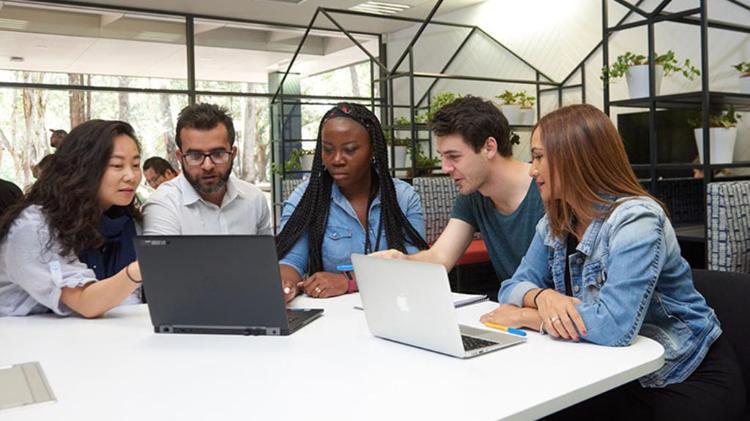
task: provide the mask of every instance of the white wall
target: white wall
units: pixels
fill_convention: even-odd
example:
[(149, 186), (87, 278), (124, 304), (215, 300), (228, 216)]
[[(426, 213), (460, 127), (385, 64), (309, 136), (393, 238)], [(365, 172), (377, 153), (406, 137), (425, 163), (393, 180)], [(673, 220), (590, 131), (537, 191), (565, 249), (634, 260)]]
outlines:
[[(532, 0), (490, 1), (439, 16), (437, 20), (457, 22), (479, 26), (513, 51), (556, 81), (560, 81), (569, 74), (602, 38), (601, 0)], [(738, 74), (729, 66), (744, 60), (750, 60), (750, 35), (709, 29), (709, 69), (711, 91), (739, 91)], [(535, 76), (527, 67), (480, 36), (469, 43), (455, 64), (446, 73), (529, 79)], [(416, 46), (415, 56), (416, 70), (438, 72), (468, 31), (430, 25)], [(655, 32), (656, 51), (674, 50), (679, 60), (688, 58), (700, 68), (700, 27), (665, 22), (657, 24)], [(491, 97), (505, 89), (534, 91), (533, 85), (516, 85), (473, 82), (442, 81), (434, 93), (446, 90)], [(647, 54), (646, 27), (616, 33), (610, 40), (610, 62), (626, 51)], [(586, 63), (586, 101), (600, 107), (603, 103), (601, 75), (602, 57), (600, 49)], [(722, 0), (710, 0), (708, 4), (710, 18), (747, 25), (750, 20), (750, 12)], [(400, 55), (416, 31), (416, 27), (387, 35), (388, 53), (391, 63)], [(740, 122), (738, 140), (735, 149), (735, 160), (750, 160), (750, 113), (745, 113), (744, 121)], [(700, 91), (700, 79), (690, 82), (678, 75), (664, 79), (661, 94)], [(698, 7), (698, 0), (674, 0), (665, 11), (672, 12)], [(628, 98), (625, 80), (610, 84), (611, 100)], [(626, 8), (609, 1), (609, 23), (612, 27), (626, 12)], [(557, 108), (557, 95), (549, 94), (541, 97), (542, 114)], [(396, 86), (396, 101), (408, 104), (408, 84), (401, 80)], [(563, 97), (564, 104), (581, 102), (580, 90), (570, 90)], [(522, 144), (517, 150), (518, 159), (528, 159), (528, 145)], [(650, 12), (660, 0), (647, 0), (641, 7)], [(428, 81), (416, 85), (417, 99), (421, 96)], [(617, 112), (632, 112), (636, 110), (612, 108), (612, 118), (616, 121)], [(576, 75), (570, 83), (578, 83), (580, 75)], [(639, 20), (639, 16), (634, 15), (629, 21)]]

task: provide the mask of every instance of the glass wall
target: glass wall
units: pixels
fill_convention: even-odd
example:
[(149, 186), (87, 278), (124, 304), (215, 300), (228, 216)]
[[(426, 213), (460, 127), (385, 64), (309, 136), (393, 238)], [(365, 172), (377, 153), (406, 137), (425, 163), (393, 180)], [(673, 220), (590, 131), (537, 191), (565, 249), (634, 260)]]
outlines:
[[(276, 90), (269, 88), (270, 75), (286, 71), (304, 34), (304, 28), (213, 19), (194, 18), (180, 14), (170, 15), (133, 12), (101, 7), (74, 6), (37, 2), (8, 2), (0, 5), (0, 175), (24, 188), (34, 182), (32, 167), (53, 150), (49, 144), (50, 130), (61, 129), (68, 131), (82, 122), (94, 118), (126, 120), (133, 125), (142, 145), (143, 157), (162, 156), (177, 165), (175, 157), (174, 128), (179, 111), (192, 101), (217, 103), (227, 108), (234, 118), (239, 154), (233, 170), (238, 177), (254, 183), (268, 183), (271, 177), (271, 129), (270, 100)], [(371, 67), (367, 58), (341, 33), (312, 29), (291, 70), (299, 75), (301, 96), (371, 97)], [(302, 107), (303, 133), (313, 139), (317, 136), (317, 123), (328, 106)], [(372, 51), (378, 44), (377, 37), (354, 35)], [(190, 63), (187, 39), (192, 36), (194, 46)], [(192, 32), (188, 35), (189, 21), (193, 21)]]

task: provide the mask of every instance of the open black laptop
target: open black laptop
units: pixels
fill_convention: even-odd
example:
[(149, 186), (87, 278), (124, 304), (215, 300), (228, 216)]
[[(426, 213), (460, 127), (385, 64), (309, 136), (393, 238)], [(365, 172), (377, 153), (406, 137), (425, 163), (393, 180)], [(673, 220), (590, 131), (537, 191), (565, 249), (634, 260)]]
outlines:
[(247, 235), (223, 236), (137, 236), (135, 243), (152, 324), (156, 333), (191, 333), (265, 335), (288, 335), (322, 315), (323, 309), (287, 309), (284, 302), (274, 237), (265, 235), (253, 236)]

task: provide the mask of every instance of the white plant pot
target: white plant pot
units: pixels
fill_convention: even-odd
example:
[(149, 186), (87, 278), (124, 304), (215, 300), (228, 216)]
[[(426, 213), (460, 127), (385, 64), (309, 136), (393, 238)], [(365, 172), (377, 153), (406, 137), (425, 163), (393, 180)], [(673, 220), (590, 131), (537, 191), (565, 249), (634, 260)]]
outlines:
[(750, 75), (746, 76), (740, 77), (740, 92), (748, 94), (750, 94)]
[(534, 109), (532, 108), (521, 108), (520, 111), (520, 124), (529, 126), (534, 124)]
[(314, 155), (302, 155), (300, 160), (301, 170), (304, 171), (311, 171), (314, 158)]
[[(737, 133), (737, 127), (729, 128), (718, 127), (709, 129), (710, 157), (711, 164), (716, 164), (729, 163), (733, 162), (733, 156)], [(700, 163), (703, 163), (703, 128), (696, 128), (694, 132), (698, 150)]]
[[(630, 98), (641, 98), (649, 96), (649, 67), (647, 63), (643, 65), (631, 66), (626, 73), (626, 78), (628, 86)], [(657, 65), (655, 68), (655, 90), (654, 95), (659, 95), (661, 83), (663, 77), (664, 71), (662, 66)]]
[[(391, 168), (402, 168), (406, 167), (407, 146), (397, 146), (393, 147), (394, 152), (393, 157), (393, 161), (391, 164)], [(389, 150), (389, 160), (391, 155)]]
[(520, 109), (520, 105), (516, 104), (505, 104), (500, 106), (501, 111), (508, 121), (509, 125), (521, 125)]

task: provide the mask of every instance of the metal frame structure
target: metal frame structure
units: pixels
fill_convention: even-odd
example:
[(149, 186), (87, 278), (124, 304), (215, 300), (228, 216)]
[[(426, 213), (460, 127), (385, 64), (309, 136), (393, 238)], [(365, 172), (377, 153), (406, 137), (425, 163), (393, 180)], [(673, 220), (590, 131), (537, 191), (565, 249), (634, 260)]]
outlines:
[[(396, 130), (409, 130), (411, 134), (411, 169), (414, 174), (417, 170), (416, 157), (417, 145), (419, 141), (418, 132), (426, 126), (414, 123), (418, 109), (429, 108), (432, 91), (438, 82), (443, 79), (497, 83), (508, 83), (534, 85), (537, 95), (537, 116), (541, 111), (541, 95), (550, 92), (558, 94), (558, 106), (562, 103), (563, 90), (580, 88), (585, 100), (585, 78), (582, 83), (568, 86), (555, 81), (477, 26), (443, 21), (432, 20), (443, 0), (438, 0), (425, 19), (391, 16), (331, 8), (319, 8), (312, 17), (307, 30), (312, 27), (320, 15), (324, 16), (353, 42), (369, 58), (372, 78), (370, 104), (373, 108), (379, 105), (384, 129), (389, 130), (392, 137)], [(509, 53), (521, 63), (535, 72), (535, 80), (522, 80), (450, 74), (445, 73), (471, 39), (480, 32), (498, 47)], [(380, 57), (375, 57), (360, 44), (336, 19), (333, 15), (345, 15), (376, 19), (393, 20), (421, 24), (401, 55), (397, 58), (392, 67), (388, 65), (386, 46), (380, 41)], [(467, 29), (470, 31), (438, 73), (414, 72), (414, 48), (428, 24)], [(400, 78), (409, 78), (409, 104), (394, 104), (394, 81)], [(283, 84), (305, 42), (306, 34), (299, 45), (276, 92), (271, 101), (271, 105), (279, 102), (283, 105), (287, 98), (283, 91)], [(409, 110), (410, 124), (407, 128), (394, 126), (395, 116), (394, 111), (398, 108)], [(432, 79), (431, 83), (418, 101), (415, 97), (415, 80), (421, 78)], [(398, 71), (405, 61), (407, 63), (408, 71)], [(280, 190), (275, 182), (274, 192), (276, 198)], [(515, 129), (530, 129), (531, 126), (516, 126)], [(379, 96), (375, 96), (375, 84), (379, 86)], [(274, 155), (273, 162), (285, 162), (282, 156), (280, 161)], [(282, 139), (277, 142), (296, 141), (299, 139)], [(367, 102), (368, 98), (348, 98)], [(429, 143), (429, 153), (432, 154), (432, 144)], [(376, 67), (379, 74), (375, 78)], [(394, 176), (397, 168), (392, 168)], [(579, 67), (584, 71), (582, 63)]]
[[(194, 23), (195, 19), (202, 19), (251, 24), (259, 24), (282, 28), (298, 29), (331, 31), (331, 28), (314, 27), (290, 24), (199, 14), (193, 14), (155, 9), (148, 9), (125, 6), (116, 6), (96, 4), (78, 1), (56, 0), (40, 1), (30, 0), (30, 4), (34, 3), (108, 10), (123, 12), (129, 12), (183, 18), (185, 22), (186, 48), (187, 89), (159, 89), (106, 86), (9, 82), (0, 81), (0, 88), (19, 88), (53, 90), (115, 92), (186, 95), (190, 104), (194, 104), (197, 96), (231, 96), (240, 97), (273, 98), (275, 94), (267, 93), (215, 91), (196, 89), (195, 66)], [(331, 98), (326, 96), (312, 96), (299, 96), (309, 99), (325, 100)], [(359, 35), (378, 36), (381, 34), (358, 31), (351, 32)]]
[[(640, 8), (641, 1), (634, 5), (622, 0), (602, 0), (603, 66), (609, 67), (609, 40), (612, 34), (623, 30), (647, 26), (648, 57), (655, 56), (655, 43), (654, 26), (660, 22), (671, 22), (700, 26), (701, 80), (701, 90), (696, 92), (667, 95), (655, 95), (655, 60), (649, 60), (649, 96), (644, 98), (610, 101), (608, 80), (604, 80), (604, 111), (609, 115), (611, 106), (642, 108), (649, 108), (649, 164), (641, 165), (633, 165), (633, 169), (648, 169), (650, 176), (650, 190), (652, 194), (658, 194), (658, 169), (688, 169), (699, 168), (703, 170), (703, 195), (705, 208), (708, 184), (713, 180), (713, 171), (721, 168), (738, 167), (750, 167), (750, 161), (721, 164), (712, 164), (710, 154), (709, 112), (732, 104), (738, 110), (750, 110), (750, 94), (711, 92), (709, 84), (708, 28), (714, 28), (736, 32), (750, 33), (750, 26), (708, 19), (707, 0), (699, 0), (699, 7), (672, 13), (664, 12), (665, 8), (670, 4), (672, 0), (662, 0), (653, 11), (648, 12)], [(683, 163), (659, 163), (655, 113), (657, 108), (690, 108), (702, 111), (703, 149), (703, 164)], [(608, 4), (613, 1), (629, 10), (627, 15), (617, 25), (610, 27), (608, 23)], [(634, 12), (644, 19), (629, 23), (622, 22)], [(726, 1), (750, 12), (750, 7), (735, 0)], [(704, 238), (708, 238), (708, 223), (704, 228)]]

